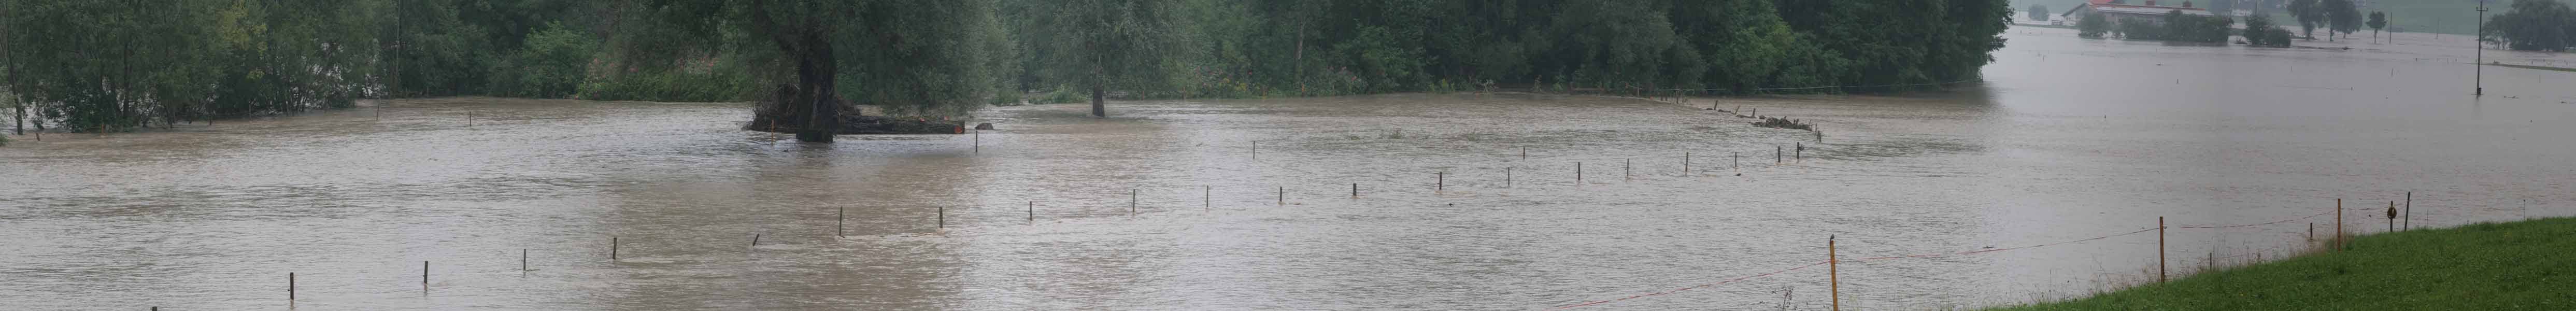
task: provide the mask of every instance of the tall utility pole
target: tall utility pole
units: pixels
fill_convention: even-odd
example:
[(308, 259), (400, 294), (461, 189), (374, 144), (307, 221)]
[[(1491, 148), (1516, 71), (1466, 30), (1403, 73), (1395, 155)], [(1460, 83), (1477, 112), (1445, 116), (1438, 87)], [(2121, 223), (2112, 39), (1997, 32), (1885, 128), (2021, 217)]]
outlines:
[(2476, 10), (2479, 14), (2478, 23), (2479, 27), (2474, 41), (2478, 48), (2474, 66), (2476, 67), (2474, 71), (2476, 76), (2473, 80), (2475, 84), (2473, 95), (2483, 95), (2482, 77), (2482, 73), (2484, 64), (2483, 59), (2483, 52), (2485, 44), (2486, 34), (2484, 31), (2484, 20), (2488, 11), (2485, 1), (2481, 0)]

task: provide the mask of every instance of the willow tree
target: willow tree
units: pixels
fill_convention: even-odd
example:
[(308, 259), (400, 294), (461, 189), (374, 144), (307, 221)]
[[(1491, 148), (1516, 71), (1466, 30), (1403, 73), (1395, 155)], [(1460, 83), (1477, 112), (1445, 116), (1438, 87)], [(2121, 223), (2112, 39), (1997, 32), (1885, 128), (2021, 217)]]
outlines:
[(1037, 45), (1044, 50), (1036, 52), (1048, 59), (1043, 70), (1059, 81), (1072, 81), (1090, 92), (1093, 117), (1105, 117), (1104, 97), (1108, 89), (1117, 87), (1134, 93), (1169, 87), (1173, 65), (1184, 47), (1183, 25), (1177, 0), (1065, 0), (1055, 2), (1053, 14), (1037, 14), (1036, 29), (1044, 33), (1031, 37), (1055, 40), (1052, 44)]
[(628, 0), (641, 20), (625, 24), (634, 32), (654, 35), (622, 38), (616, 45), (627, 61), (650, 65), (684, 66), (689, 58), (706, 56), (702, 53), (673, 52), (727, 50), (763, 60), (765, 66), (751, 66), (754, 75), (776, 80), (777, 87), (761, 104), (747, 129), (794, 131), (801, 142), (832, 142), (844, 114), (856, 115), (858, 110), (843, 106), (852, 101), (885, 107), (890, 111), (959, 112), (978, 103), (990, 88), (986, 40), (1000, 40), (992, 24), (993, 8), (985, 0)]

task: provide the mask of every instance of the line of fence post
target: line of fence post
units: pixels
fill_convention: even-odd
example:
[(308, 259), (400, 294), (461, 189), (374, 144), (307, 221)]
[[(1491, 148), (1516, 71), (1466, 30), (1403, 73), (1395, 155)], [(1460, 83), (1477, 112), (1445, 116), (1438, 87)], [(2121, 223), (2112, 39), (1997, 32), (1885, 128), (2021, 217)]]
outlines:
[(1623, 159), (1623, 181), (1629, 181), (1633, 180), (1632, 165), (1632, 159)]
[(936, 206), (937, 215), (936, 218), (936, 226), (935, 228), (939, 229), (944, 230), (945, 215), (944, 210), (944, 206)]
[(2403, 226), (2407, 230), (2411, 231), (2411, 191), (2407, 191), (2405, 197), (2406, 201), (2404, 215), (2405, 220)]
[(522, 268), (523, 274), (528, 271), (530, 271), (528, 267), (528, 249), (522, 248)]
[(1512, 167), (1506, 167), (1505, 172), (1506, 180), (1506, 184), (1505, 188), (1511, 188), (1513, 183), (1512, 176)]
[(617, 260), (619, 251), (619, 239), (616, 237), (612, 237), (611, 250), (611, 257), (612, 261)]
[(845, 231), (846, 213), (846, 206), (837, 208), (835, 231), (836, 237), (846, 237)]
[(297, 289), (296, 284), (296, 275), (294, 272), (290, 272), (288, 276), (289, 285), (287, 290), (289, 294), (290, 301), (296, 300), (296, 293)]
[(1435, 192), (1445, 190), (1445, 172), (1435, 172)]
[(1137, 190), (1131, 188), (1130, 213), (1131, 218), (1134, 218), (1137, 214)]
[(2157, 225), (2156, 227), (2158, 240), (2157, 247), (2158, 269), (2158, 283), (2163, 283), (2167, 281), (2166, 237), (2166, 230), (2165, 217), (2159, 216), (2157, 219)]
[(1212, 212), (1212, 185), (1203, 185), (1203, 211), (1207, 211)]
[(1691, 153), (1686, 152), (1682, 168), (1682, 176), (1688, 176), (1690, 173), (1691, 157)]
[(1577, 186), (1581, 185), (1583, 176), (1582, 171), (1583, 166), (1581, 162), (1575, 162), (1575, 174), (1574, 179)]
[(1359, 195), (1359, 190), (1358, 183), (1353, 183), (1351, 187), (1351, 198), (1356, 199)]
[(1829, 234), (1828, 245), (1828, 253), (1829, 279), (1832, 310), (1839, 311), (1839, 288), (1838, 257), (1835, 250), (1835, 236)]
[(2341, 251), (2344, 245), (2343, 210), (2342, 199), (2336, 199), (2335, 212), (2335, 223), (2333, 251)]

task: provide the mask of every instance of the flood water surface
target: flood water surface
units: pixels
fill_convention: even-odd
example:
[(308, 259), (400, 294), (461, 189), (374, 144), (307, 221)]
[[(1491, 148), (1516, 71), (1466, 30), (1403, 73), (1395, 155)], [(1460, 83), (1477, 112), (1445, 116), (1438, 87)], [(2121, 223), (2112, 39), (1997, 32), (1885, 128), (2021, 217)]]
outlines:
[[(2078, 39), (2069, 30), (2015, 28), (1981, 84), (1905, 96), (1696, 97), (1686, 104), (1623, 98), (1512, 93), (1411, 94), (1289, 99), (1114, 102), (1109, 119), (1088, 118), (1086, 105), (997, 106), (977, 113), (1001, 128), (972, 135), (847, 135), (837, 144), (801, 144), (784, 135), (738, 131), (749, 105), (462, 98), (383, 101), (368, 108), (123, 134), (60, 134), (0, 149), (0, 306), (15, 310), (166, 308), (173, 310), (945, 310), (1546, 309), (1725, 282), (1678, 292), (1583, 306), (1577, 309), (1822, 309), (1829, 302), (1828, 268), (1839, 273), (1842, 305), (1866, 309), (1977, 307), (2069, 297), (2154, 277), (2157, 217), (2174, 226), (2270, 225), (2166, 231), (2166, 261), (2174, 272), (2295, 252), (2313, 223), (2331, 227), (2336, 199), (2344, 200), (2346, 231), (2383, 232), (2379, 209), (2411, 192), (2416, 228), (2575, 214), (2568, 180), (2576, 174), (2576, 91), (2565, 88), (2576, 73), (2488, 67), (2485, 97), (2470, 96), (2469, 50), (2429, 38), (2338, 50), (2188, 46)], [(1753, 127), (1712, 107), (1816, 122), (1822, 133)], [(2558, 55), (2497, 52), (2488, 56), (2537, 65), (2560, 60)], [(1842, 262), (1822, 267), (1829, 235)]]

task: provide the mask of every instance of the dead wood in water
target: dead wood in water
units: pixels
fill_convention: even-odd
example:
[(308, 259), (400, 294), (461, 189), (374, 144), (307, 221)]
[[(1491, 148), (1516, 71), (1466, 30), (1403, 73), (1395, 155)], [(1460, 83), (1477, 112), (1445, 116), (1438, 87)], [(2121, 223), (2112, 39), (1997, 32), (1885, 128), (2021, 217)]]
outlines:
[[(893, 117), (854, 115), (842, 115), (839, 121), (840, 129), (835, 132), (842, 135), (855, 134), (963, 134), (965, 126), (963, 121), (954, 121), (940, 120), (917, 117)], [(784, 124), (772, 125), (755, 122), (744, 127), (748, 130), (783, 133), (797, 133), (801, 128)]]
[(1797, 120), (1773, 117), (1761, 117), (1762, 122), (1752, 122), (1751, 124), (1758, 127), (1805, 130), (1813, 131), (1813, 124), (1807, 123), (1803, 123)]

